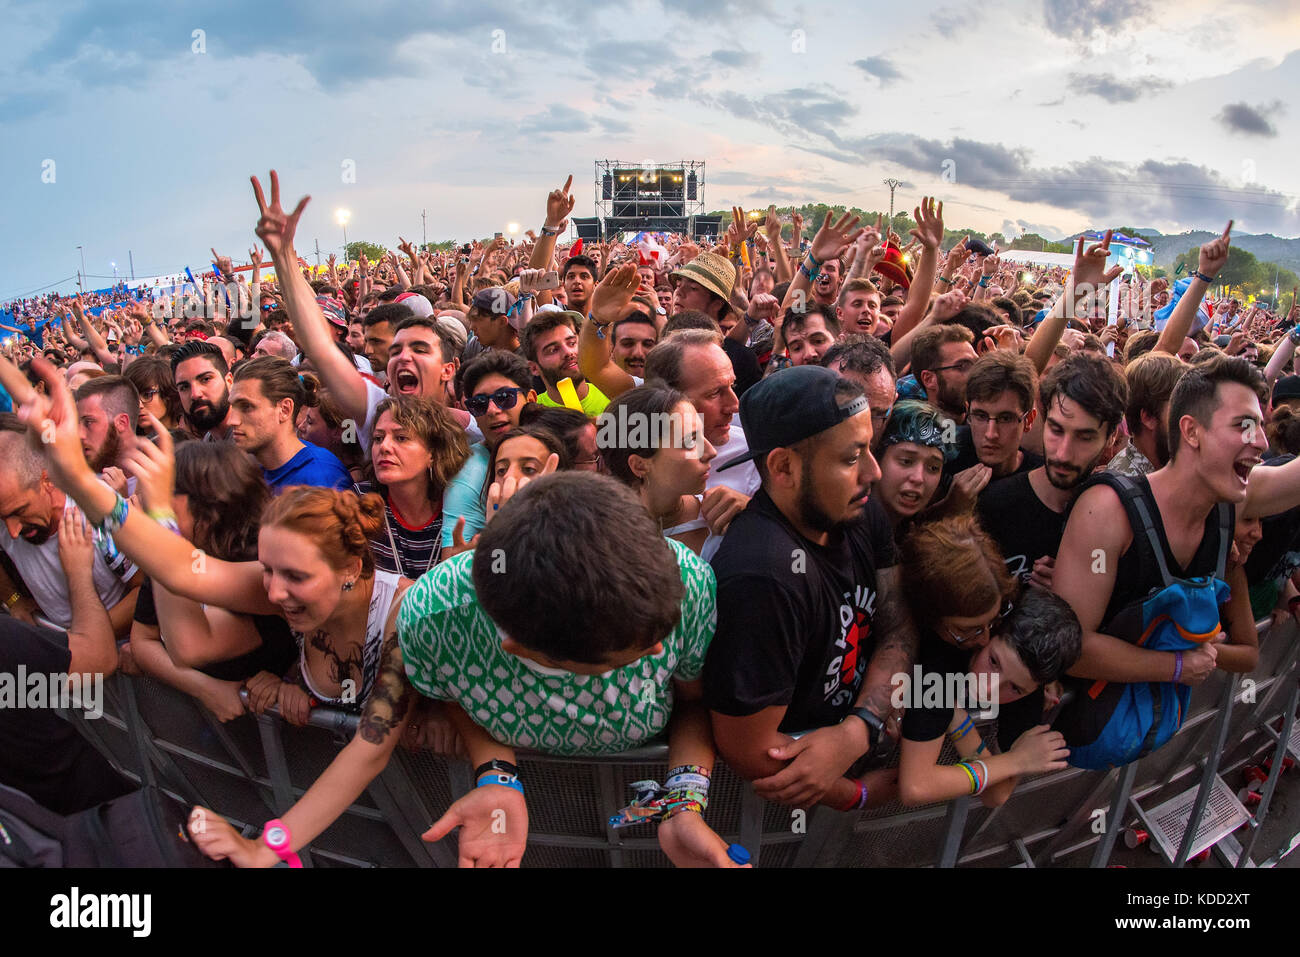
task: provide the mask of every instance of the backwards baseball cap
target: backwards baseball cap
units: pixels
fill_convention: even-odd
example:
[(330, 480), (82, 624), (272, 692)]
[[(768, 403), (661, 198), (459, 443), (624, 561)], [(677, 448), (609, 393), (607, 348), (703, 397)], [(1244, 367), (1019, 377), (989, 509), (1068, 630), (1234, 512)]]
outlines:
[(505, 287), (488, 287), (474, 294), (472, 301), (472, 307), (488, 315), (503, 316), (508, 315), (516, 303), (517, 297), (512, 294)]
[(1300, 375), (1288, 375), (1279, 379), (1273, 388), (1272, 399), (1274, 405), (1282, 400), (1295, 399), (1300, 399)]
[(739, 403), (741, 422), (750, 450), (717, 467), (714, 471), (721, 471), (765, 455), (776, 448), (785, 448), (832, 428), (849, 418), (869, 409), (866, 396), (858, 396), (842, 407), (836, 402), (835, 393), (839, 376), (829, 368), (808, 365), (788, 368), (772, 374), (747, 390)]
[(425, 296), (414, 292), (405, 292), (398, 296), (394, 301), (407, 307), (418, 317), (428, 317), (434, 315), (434, 309)]

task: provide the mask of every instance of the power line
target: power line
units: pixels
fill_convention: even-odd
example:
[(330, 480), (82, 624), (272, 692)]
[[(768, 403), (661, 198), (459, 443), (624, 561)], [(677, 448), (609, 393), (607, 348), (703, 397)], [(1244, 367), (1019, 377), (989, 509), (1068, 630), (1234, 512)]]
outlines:
[(21, 299), (40, 292), (68, 282), (74, 281), (77, 278), (75, 272), (72, 276), (66, 277), (28, 291), (3, 296), (4, 301), (8, 301), (12, 299)]

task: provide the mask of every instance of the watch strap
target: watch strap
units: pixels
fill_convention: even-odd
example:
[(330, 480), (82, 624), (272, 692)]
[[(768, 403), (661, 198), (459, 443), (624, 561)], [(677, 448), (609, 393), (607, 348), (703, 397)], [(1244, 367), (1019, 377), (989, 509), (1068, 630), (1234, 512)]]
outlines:
[(476, 780), (485, 774), (490, 773), (502, 773), (515, 777), (519, 777), (519, 770), (517, 766), (507, 761), (494, 759), (484, 763), (475, 768), (474, 773), (474, 777)]

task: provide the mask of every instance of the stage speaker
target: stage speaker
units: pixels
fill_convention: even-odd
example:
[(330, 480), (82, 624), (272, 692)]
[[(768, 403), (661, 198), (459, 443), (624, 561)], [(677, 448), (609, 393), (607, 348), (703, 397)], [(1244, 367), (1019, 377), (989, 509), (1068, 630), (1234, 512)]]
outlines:
[(613, 191), (613, 176), (607, 171), (602, 178), (602, 198), (605, 200), (611, 200)]
[(697, 200), (697, 175), (693, 170), (687, 177), (686, 194), (686, 198), (691, 201)]
[(586, 242), (598, 242), (601, 238), (601, 222), (598, 217), (582, 218), (574, 217), (572, 222), (578, 236)]

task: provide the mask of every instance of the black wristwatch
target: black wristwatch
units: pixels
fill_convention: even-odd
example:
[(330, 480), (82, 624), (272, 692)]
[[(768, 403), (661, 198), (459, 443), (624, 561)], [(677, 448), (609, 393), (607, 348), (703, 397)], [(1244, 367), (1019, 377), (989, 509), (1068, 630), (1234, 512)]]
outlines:
[(519, 776), (518, 768), (513, 764), (509, 762), (494, 759), (484, 763), (476, 768), (474, 772), (474, 778), (476, 781), (482, 776), (487, 773), (503, 773), (515, 777)]
[(855, 716), (860, 719), (866, 724), (869, 734), (869, 743), (868, 754), (873, 755), (880, 754), (882, 743), (887, 740), (884, 721), (868, 708), (864, 707), (859, 707), (851, 710), (844, 720)]

